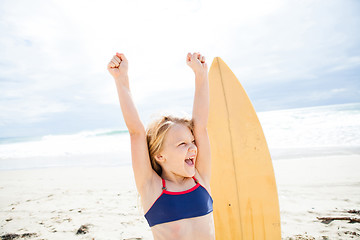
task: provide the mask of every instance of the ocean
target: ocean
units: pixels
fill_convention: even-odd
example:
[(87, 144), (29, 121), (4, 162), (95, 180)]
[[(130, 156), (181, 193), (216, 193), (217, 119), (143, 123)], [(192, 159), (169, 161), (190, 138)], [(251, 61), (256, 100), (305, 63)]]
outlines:
[[(332, 105), (269, 111), (257, 113), (267, 140), (271, 155), (273, 160), (288, 158), (288, 159), (301, 157), (331, 155), (360, 154), (360, 103)], [(23, 139), (12, 139), (0, 138), (0, 170), (78, 166), (90, 167), (103, 166), (115, 166), (131, 164), (130, 139), (127, 130), (117, 129), (104, 129), (89, 131), (84, 131), (73, 134), (49, 135)]]

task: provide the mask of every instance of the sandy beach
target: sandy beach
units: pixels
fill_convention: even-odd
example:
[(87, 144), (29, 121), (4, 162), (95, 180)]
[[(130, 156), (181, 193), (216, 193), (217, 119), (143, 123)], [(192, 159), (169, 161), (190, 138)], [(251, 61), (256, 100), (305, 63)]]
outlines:
[[(104, 168), (82, 168), (78, 167), (68, 168), (53, 168), (29, 170), (4, 171), (0, 172), (0, 203), (1, 215), (0, 236), (11, 233), (13, 234), (36, 233), (35, 239), (135, 239), (152, 239), (151, 231), (141, 213), (131, 166)], [(75, 234), (82, 225), (86, 225), (89, 233), (81, 234)]]
[[(283, 239), (320, 239), (360, 239), (360, 223), (349, 223), (349, 221), (340, 220), (336, 220), (326, 224), (316, 218), (321, 217), (347, 217), (360, 219), (360, 155), (341, 155), (337, 156), (315, 157), (277, 160), (273, 162), (277, 182), (279, 197), (282, 234)], [(312, 236), (308, 238), (295, 238), (296, 235)], [(356, 210), (358, 213), (348, 213), (349, 210)]]
[[(29, 234), (28, 239), (94, 239), (98, 240), (107, 239), (152, 239), (152, 235), (140, 208), (140, 204), (136, 190), (131, 165), (118, 167), (71, 167), (22, 170), (8, 170), (0, 172), (0, 235), (4, 239), (12, 239), (10, 234)], [(360, 155), (341, 155), (335, 156), (297, 158), (273, 160), (279, 195), (282, 229), (282, 239), (360, 239), (360, 223), (351, 223), (345, 220), (336, 220), (329, 223), (322, 223), (317, 217), (348, 217), (354, 219), (360, 219)], [(83, 224), (85, 232), (76, 234)], [(354, 213), (347, 212), (354, 209)]]

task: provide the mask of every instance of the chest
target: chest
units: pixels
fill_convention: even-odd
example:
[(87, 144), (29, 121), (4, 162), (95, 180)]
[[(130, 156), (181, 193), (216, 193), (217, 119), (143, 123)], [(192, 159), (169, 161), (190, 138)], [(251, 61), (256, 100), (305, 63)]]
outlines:
[[(178, 193), (163, 191), (161, 195), (145, 215), (145, 217), (151, 227), (156, 225), (184, 219), (192, 218), (196, 217), (203, 216), (213, 211), (212, 205), (213, 201), (211, 197), (205, 189), (202, 186), (198, 185), (192, 189), (188, 191), (180, 194)], [(175, 225), (174, 231), (178, 230)]]

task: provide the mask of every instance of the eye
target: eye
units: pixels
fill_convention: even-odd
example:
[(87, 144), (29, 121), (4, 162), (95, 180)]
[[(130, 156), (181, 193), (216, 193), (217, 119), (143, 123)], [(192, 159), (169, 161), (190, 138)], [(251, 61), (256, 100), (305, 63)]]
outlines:
[(191, 142), (195, 144), (196, 143), (195, 140), (195, 139)]
[(183, 142), (178, 145), (178, 146), (183, 145), (186, 143), (184, 142)]

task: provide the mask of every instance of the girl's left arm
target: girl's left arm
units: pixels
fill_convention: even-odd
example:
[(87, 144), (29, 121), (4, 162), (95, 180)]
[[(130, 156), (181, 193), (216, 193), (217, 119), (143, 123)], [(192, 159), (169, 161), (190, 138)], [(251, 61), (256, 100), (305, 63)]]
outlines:
[(192, 116), (194, 124), (194, 135), (196, 143), (198, 150), (198, 154), (196, 159), (195, 166), (197, 170), (203, 179), (209, 183), (210, 182), (211, 168), (211, 157), (210, 144), (207, 130), (207, 126), (209, 111), (209, 83), (208, 78), (207, 65), (203, 57), (199, 54), (194, 56), (201, 59), (199, 61), (202, 67), (195, 71), (195, 91)]

